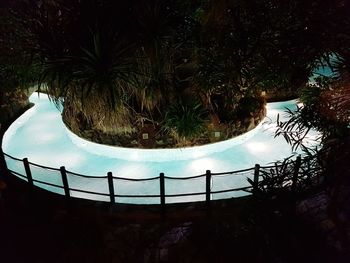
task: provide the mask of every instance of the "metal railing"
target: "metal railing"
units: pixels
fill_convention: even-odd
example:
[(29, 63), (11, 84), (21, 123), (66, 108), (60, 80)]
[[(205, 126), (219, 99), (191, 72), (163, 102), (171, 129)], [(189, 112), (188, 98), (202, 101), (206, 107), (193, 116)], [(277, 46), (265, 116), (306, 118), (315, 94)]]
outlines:
[[(294, 160), (290, 159), (290, 161), (286, 163), (277, 162), (270, 166), (261, 166), (258, 164), (251, 168), (241, 170), (219, 173), (214, 173), (209, 170), (204, 174), (186, 177), (171, 177), (161, 173), (156, 177), (140, 179), (118, 177), (114, 176), (112, 172), (108, 172), (105, 176), (95, 176), (79, 174), (69, 171), (62, 165), (59, 169), (36, 164), (31, 162), (26, 158), (20, 159), (4, 153), (8, 171), (22, 179), (27, 181), (30, 187), (37, 186), (44, 188), (63, 195), (68, 199), (72, 197), (81, 197), (85, 199), (97, 199), (90, 196), (97, 196), (99, 200), (107, 201), (112, 204), (119, 203), (123, 203), (123, 198), (135, 199), (138, 198), (150, 198), (157, 199), (163, 210), (170, 200), (180, 198), (186, 202), (201, 201), (205, 201), (208, 206), (212, 200), (230, 198), (234, 197), (231, 193), (243, 191), (247, 194), (255, 193), (273, 187), (279, 187), (288, 188), (291, 192), (295, 192), (306, 187), (320, 183), (320, 177), (323, 168), (316, 155), (303, 158), (299, 156)], [(130, 190), (130, 185), (133, 186), (139, 183), (145, 183), (158, 181), (156, 188), (159, 188), (153, 192), (147, 192), (147, 186), (145, 193), (134, 194), (131, 192), (124, 193), (125, 190)], [(189, 181), (195, 180), (199, 180), (190, 186), (191, 190), (198, 188), (200, 190), (193, 192), (181, 192), (182, 186)], [(240, 178), (241, 180), (243, 176), (248, 180), (247, 186), (235, 187), (235, 179)], [(176, 182), (180, 184), (176, 189), (181, 191), (179, 192), (166, 188), (168, 181), (172, 181), (171, 186)], [(96, 191), (96, 183), (91, 183), (96, 179), (100, 188), (104, 188), (104, 191)], [(226, 178), (229, 176), (234, 176), (232, 180)], [(78, 187), (84, 184), (84, 188)], [(54, 175), (49, 176), (50, 172)], [(81, 180), (87, 180), (83, 183)], [(154, 183), (151, 188), (155, 186)]]

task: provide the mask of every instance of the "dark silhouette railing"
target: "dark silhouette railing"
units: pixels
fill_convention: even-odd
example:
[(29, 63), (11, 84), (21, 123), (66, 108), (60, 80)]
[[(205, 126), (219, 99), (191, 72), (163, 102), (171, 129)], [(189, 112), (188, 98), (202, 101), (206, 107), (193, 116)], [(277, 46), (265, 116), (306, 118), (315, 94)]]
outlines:
[[(203, 196), (203, 200), (208, 207), (214, 195), (243, 191), (252, 194), (263, 191), (269, 187), (282, 187), (287, 188), (293, 193), (297, 191), (298, 185), (301, 189), (308, 182), (313, 184), (320, 182), (319, 176), (322, 172), (322, 168), (319, 164), (317, 155), (303, 158), (299, 156), (294, 160), (290, 159), (289, 162), (277, 162), (269, 166), (262, 166), (258, 164), (251, 168), (235, 171), (219, 173), (214, 173), (209, 170), (204, 174), (186, 177), (171, 177), (161, 173), (155, 177), (142, 179), (117, 177), (110, 172), (105, 176), (93, 176), (80, 174), (69, 171), (63, 166), (58, 169), (29, 162), (27, 158), (20, 159), (4, 153), (8, 171), (13, 174), (27, 181), (31, 188), (42, 185), (55, 188), (69, 200), (72, 196), (72, 192), (94, 195), (108, 198), (107, 200), (113, 205), (123, 198), (158, 198), (162, 210), (164, 211), (167, 203), (165, 199), (169, 198), (190, 197)], [(158, 180), (159, 194), (122, 194), (118, 188), (118, 184), (114, 181), (120, 181), (136, 183), (142, 183)], [(184, 181), (196, 180), (197, 179), (203, 179), (203, 191), (191, 192), (167, 193), (166, 188), (166, 182), (169, 180), (174, 180), (179, 182)], [(239, 187), (221, 187), (221, 189), (213, 189), (213, 182), (224, 176), (244, 176), (248, 179), (247, 186)], [(106, 186), (106, 192), (98, 192), (93, 190), (81, 189), (75, 187), (73, 182), (75, 177), (82, 179), (86, 179), (90, 182), (95, 179), (99, 180), (103, 179), (107, 181)], [(58, 173), (62, 182), (62, 185), (49, 181), (50, 177), (47, 175), (51, 172)], [(32, 171), (39, 168), (46, 172), (41, 175)], [(193, 198), (189, 201), (194, 201)]]

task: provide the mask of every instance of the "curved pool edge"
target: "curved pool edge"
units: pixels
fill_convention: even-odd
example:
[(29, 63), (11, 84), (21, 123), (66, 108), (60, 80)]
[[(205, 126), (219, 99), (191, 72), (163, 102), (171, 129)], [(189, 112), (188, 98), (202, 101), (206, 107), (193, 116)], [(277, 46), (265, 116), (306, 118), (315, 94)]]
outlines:
[[(81, 150), (92, 154), (110, 158), (116, 158), (127, 161), (150, 162), (154, 162), (159, 163), (171, 161), (181, 161), (197, 159), (216, 153), (222, 152), (234, 146), (243, 144), (261, 130), (266, 122), (271, 122), (271, 118), (269, 116), (269, 111), (283, 107), (283, 104), (297, 104), (298, 100), (296, 99), (279, 102), (272, 102), (266, 104), (267, 113), (265, 118), (253, 129), (245, 133), (233, 138), (214, 143), (190, 147), (174, 148), (150, 149), (132, 148), (113, 146), (95, 143), (82, 138), (75, 134), (67, 128), (63, 121), (61, 116), (59, 116), (59, 120), (64, 128), (65, 134), (73, 144)], [(2, 143), (2, 148), (6, 151), (12, 137), (16, 134), (16, 130), (23, 125), (39, 110), (42, 105), (49, 105), (45, 103), (52, 103), (47, 94), (34, 92), (29, 98), (29, 101), (35, 105), (26, 111), (12, 123), (4, 133)], [(61, 113), (58, 109), (55, 114), (60, 115)]]
[[(211, 154), (224, 151), (234, 146), (242, 144), (255, 135), (262, 128), (264, 123), (270, 120), (266, 113), (265, 118), (253, 129), (247, 132), (232, 138), (218, 142), (189, 147), (172, 148), (152, 149), (132, 148), (99, 144), (80, 137), (71, 131), (65, 126), (66, 133), (72, 142), (78, 147), (88, 152), (102, 156), (121, 159), (129, 161), (161, 162), (174, 161), (189, 160), (204, 157)], [(296, 99), (279, 102), (271, 102), (266, 105), (267, 110), (270, 107), (284, 103), (293, 103), (297, 104), (298, 100)]]
[(189, 160), (202, 157), (216, 152), (220, 152), (232, 147), (233, 146), (241, 144), (256, 134), (259, 129), (261, 129), (264, 119), (255, 128), (248, 132), (233, 138), (219, 142), (196, 146), (190, 147), (172, 148), (152, 149), (132, 148), (113, 146), (95, 143), (82, 138), (72, 132), (66, 127), (65, 131), (72, 143), (78, 147), (88, 152), (102, 156), (121, 159), (129, 161), (163, 162), (170, 161)]
[[(255, 128), (243, 134), (237, 136), (233, 138), (214, 143), (189, 147), (173, 148), (152, 149), (132, 148), (108, 145), (96, 143), (82, 138), (75, 134), (67, 128), (62, 119), (60, 118), (66, 134), (73, 144), (82, 150), (94, 154), (111, 158), (116, 158), (128, 161), (153, 162), (162, 162), (173, 161), (190, 160), (203, 157), (218, 152), (224, 151), (236, 145), (240, 145), (256, 134), (262, 127), (265, 121), (269, 119), (266, 116)], [(7, 143), (14, 133), (16, 129), (20, 127), (21, 123), (27, 121), (40, 107), (43, 101), (45, 102), (52, 103), (51, 102), (47, 94), (34, 92), (29, 98), (30, 102), (34, 103), (33, 110), (31, 113), (25, 113), (11, 124), (9, 132), (5, 139)], [(271, 103), (268, 103), (266, 107), (270, 107), (275, 105), (275, 102)], [(290, 100), (284, 102), (289, 103), (296, 100)], [(56, 114), (60, 114), (58, 110)]]

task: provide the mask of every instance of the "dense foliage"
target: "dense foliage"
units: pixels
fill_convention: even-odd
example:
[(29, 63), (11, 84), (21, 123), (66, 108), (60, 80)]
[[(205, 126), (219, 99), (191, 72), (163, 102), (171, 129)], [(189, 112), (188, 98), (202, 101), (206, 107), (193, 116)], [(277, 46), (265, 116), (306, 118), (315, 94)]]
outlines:
[[(78, 0), (24, 1), (12, 1), (12, 11), (5, 10), (10, 19), (4, 17), (1, 21), (1, 26), (8, 29), (1, 32), (2, 49), (0, 54), (2, 85), (11, 89), (19, 86), (21, 81), (30, 86), (35, 81), (43, 85), (54, 100), (64, 100), (63, 118), (72, 131), (96, 130), (114, 135), (137, 134), (146, 123), (172, 134), (177, 130), (175, 139), (191, 143), (209, 124), (227, 124), (226, 130), (235, 130), (230, 125), (241, 116), (254, 116), (261, 106), (261, 92), (266, 91), (268, 95), (277, 92), (296, 93), (307, 81), (315, 62), (325, 54), (332, 52), (345, 53), (344, 47), (349, 46), (349, 19), (346, 13), (347, 3), (340, 1), (310, 1), (236, 0), (146, 1)], [(195, 121), (183, 116), (196, 108), (188, 104), (188, 98), (193, 98), (200, 108), (205, 109)], [(9, 49), (15, 54), (7, 55)]]
[[(285, 122), (277, 122), (278, 128), (276, 132), (276, 136), (284, 136), (287, 141), (292, 145), (293, 149), (301, 148), (308, 152), (310, 151), (309, 147), (305, 144), (305, 138), (307, 138), (310, 130), (314, 129), (320, 132), (319, 141), (323, 143), (325, 148), (331, 140), (336, 140), (340, 141), (349, 135), (350, 128), (349, 124), (350, 116), (350, 71), (349, 64), (350, 58), (345, 52), (342, 56), (337, 53), (334, 60), (329, 59), (325, 61), (331, 68), (333, 72), (330, 76), (320, 75), (314, 81), (309, 83), (300, 93), (300, 98), (304, 105), (300, 107), (295, 111), (288, 110), (289, 120)], [(334, 55), (328, 58), (334, 58)]]

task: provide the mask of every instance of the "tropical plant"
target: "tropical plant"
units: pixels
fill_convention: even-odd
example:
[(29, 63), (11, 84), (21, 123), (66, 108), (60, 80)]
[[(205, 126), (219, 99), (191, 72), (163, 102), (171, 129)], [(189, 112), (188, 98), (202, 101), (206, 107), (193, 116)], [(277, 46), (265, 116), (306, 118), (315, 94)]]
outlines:
[(255, 182), (249, 178), (247, 178), (248, 181), (253, 187), (254, 194), (260, 197), (270, 198), (279, 194), (291, 187), (292, 180), (294, 172), (295, 161), (293, 160), (291, 156), (281, 161), (276, 162), (275, 165), (268, 168), (264, 168), (259, 170), (260, 174), (260, 178), (258, 182)]
[(129, 37), (121, 31), (121, 25), (111, 22), (112, 16), (117, 15), (108, 9), (109, 6), (107, 2), (90, 1), (95, 8), (91, 11), (91, 7), (86, 6), (87, 2), (74, 1), (70, 3), (53, 1), (42, 4), (33, 16), (33, 31), (36, 35), (39, 43), (38, 50), (41, 60), (42, 71), (40, 81), (47, 90), (50, 97), (57, 103), (64, 103), (63, 118), (67, 125), (75, 131), (89, 129), (94, 129), (110, 133), (131, 132), (134, 120), (129, 105), (129, 100), (133, 89), (136, 84), (136, 62), (133, 56), (135, 46)]
[(139, 3), (135, 9), (135, 15), (138, 31), (137, 31), (139, 48), (136, 54), (137, 61), (137, 65), (139, 73), (138, 78), (139, 82), (134, 91), (134, 94), (143, 114), (144, 109), (150, 113), (156, 111), (160, 112), (162, 108), (172, 102), (177, 92), (179, 82), (177, 70), (181, 66), (183, 54), (189, 52), (188, 45), (191, 41), (189, 37), (192, 27), (187, 14), (186, 7), (188, 4), (183, 3), (181, 7), (173, 1), (166, 2), (155, 0)]
[(48, 58), (43, 65), (43, 77), (42, 81), (48, 84), (49, 89), (52, 90), (52, 94), (65, 97), (69, 93), (74, 93), (81, 96), (81, 100), (83, 103), (85, 98), (98, 95), (105, 100), (112, 109), (116, 106), (121, 104), (127, 88), (134, 83), (133, 68), (133, 63), (129, 56), (127, 55), (130, 49), (125, 42), (119, 40), (117, 44), (112, 45), (109, 41), (111, 41), (118, 36), (101, 36), (99, 32), (91, 32), (91, 44), (86, 47), (82, 47), (78, 53), (58, 58)]
[(170, 107), (167, 112), (165, 116), (164, 122), (162, 128), (172, 135), (173, 135), (178, 142), (183, 143), (196, 137), (202, 134), (205, 129), (205, 122), (206, 112), (202, 105), (198, 102), (194, 102), (190, 103), (179, 102), (179, 103)]
[(303, 103), (303, 106), (297, 108), (295, 111), (291, 110), (287, 110), (286, 112), (289, 118), (288, 121), (281, 121), (277, 120), (277, 128), (275, 136), (283, 136), (292, 146), (293, 151), (299, 147), (305, 150), (308, 148), (305, 144), (305, 139), (311, 129), (315, 129), (320, 132), (320, 137), (316, 139), (320, 142), (325, 142), (328, 140), (337, 138), (339, 139), (349, 135), (349, 127), (348, 122), (350, 115), (350, 100), (348, 84), (339, 78), (341, 78), (341, 76), (335, 79), (331, 77), (324, 76), (316, 78), (316, 84), (311, 84), (302, 91), (300, 96)]
[[(149, 1), (75, 0), (52, 0), (48, 1), (23, 1), (28, 7), (25, 17), (31, 14), (25, 34), (11, 39), (32, 43), (28, 45), (21, 45), (17, 54), (25, 54), (25, 63), (12, 59), (10, 64), (2, 63), (6, 56), (0, 55), (1, 74), (5, 76), (17, 76), (11, 80), (23, 80), (27, 83), (39, 73), (41, 84), (47, 84), (49, 94), (55, 102), (64, 102), (63, 117), (68, 126), (78, 129), (96, 129), (113, 133), (113, 130), (134, 132), (146, 122), (155, 126), (175, 118), (175, 112), (190, 112), (195, 107), (180, 99), (190, 94), (196, 97), (207, 111), (203, 116), (209, 115), (213, 123), (230, 123), (239, 115), (247, 115), (261, 105), (254, 100), (262, 90), (295, 90), (304, 84), (316, 58), (329, 53), (328, 44), (342, 56), (347, 53), (346, 31), (327, 24), (324, 37), (318, 23), (321, 12), (334, 21), (342, 20), (335, 15), (337, 9), (333, 4), (315, 0), (324, 10), (314, 10), (313, 6), (302, 1), (286, 2), (246, 0), (192, 1), (172, 0), (168, 1), (154, 0)], [(193, 137), (181, 127), (177, 132), (177, 137)], [(320, 35), (321, 42), (313, 37), (316, 33)], [(168, 125), (167, 129), (175, 130), (175, 125)], [(28, 33), (30, 41), (23, 41)], [(332, 28), (338, 35), (332, 35)], [(343, 26), (348, 27), (348, 19)], [(327, 93), (321, 92), (321, 97)]]
[(325, 181), (325, 174), (324, 174), (326, 167), (323, 158), (327, 156), (327, 151), (323, 150), (316, 150), (314, 151), (308, 151), (303, 158), (299, 157), (295, 159), (291, 156), (281, 161), (277, 161), (272, 165), (259, 168), (259, 181), (254, 181), (248, 177), (247, 180), (253, 187), (251, 192), (257, 197), (263, 199), (280, 198), (282, 195), (295, 197), (296, 193), (304, 193), (307, 191), (317, 189), (317, 187), (321, 187)]

